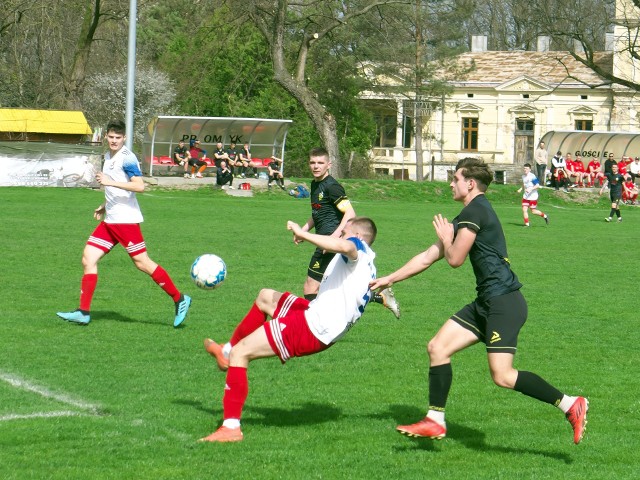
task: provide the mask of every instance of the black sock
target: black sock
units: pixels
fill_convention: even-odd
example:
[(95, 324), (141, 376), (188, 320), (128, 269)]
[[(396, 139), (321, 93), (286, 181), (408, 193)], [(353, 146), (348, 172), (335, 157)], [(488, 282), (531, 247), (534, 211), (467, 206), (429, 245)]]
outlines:
[(562, 393), (539, 376), (531, 372), (525, 371), (518, 371), (518, 375), (515, 383), (514, 390), (541, 401), (557, 406), (563, 397)]
[(310, 301), (314, 300), (317, 296), (317, 294), (306, 294), (305, 293), (304, 298)]
[(444, 411), (450, 388), (452, 384), (452, 367), (450, 363), (446, 364), (430, 367), (429, 372), (429, 409), (440, 411)]
[(618, 209), (616, 209), (615, 212), (617, 217), (620, 218), (621, 216), (620, 210)]
[(377, 293), (374, 293), (372, 299), (373, 302), (375, 303), (384, 304), (384, 300), (381, 294)]
[(616, 210), (612, 208), (610, 211), (609, 217), (613, 217), (616, 211)]

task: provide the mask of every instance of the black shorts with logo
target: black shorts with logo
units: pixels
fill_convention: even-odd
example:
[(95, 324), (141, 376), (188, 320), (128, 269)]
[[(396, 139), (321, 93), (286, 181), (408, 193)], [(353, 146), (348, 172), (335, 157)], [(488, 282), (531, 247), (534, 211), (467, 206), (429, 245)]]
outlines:
[(518, 335), (527, 318), (528, 309), (526, 301), (520, 291), (516, 291), (490, 298), (486, 302), (482, 302), (477, 299), (464, 307), (451, 317), (453, 321), (475, 334), (486, 346), (487, 353), (516, 353)]
[(329, 264), (333, 258), (336, 254), (333, 252), (327, 252), (323, 253), (323, 249), (317, 248), (311, 258), (308, 269), (308, 276), (313, 279), (319, 282), (322, 281), (323, 276), (326, 269)]

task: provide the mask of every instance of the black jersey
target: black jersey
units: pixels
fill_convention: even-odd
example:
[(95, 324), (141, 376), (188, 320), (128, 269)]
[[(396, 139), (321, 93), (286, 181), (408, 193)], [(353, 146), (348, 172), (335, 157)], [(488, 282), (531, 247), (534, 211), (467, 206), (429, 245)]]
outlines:
[(229, 157), (230, 161), (235, 161), (238, 154), (238, 151), (234, 148), (229, 147), (225, 151)]
[(610, 193), (610, 197), (619, 199), (622, 195), (622, 185), (624, 181), (624, 176), (619, 173), (615, 174), (611, 172), (606, 174), (606, 178), (608, 179), (609, 183)]
[(344, 215), (344, 211), (349, 204), (348, 198), (342, 185), (329, 175), (320, 181), (312, 181), (311, 184), (310, 196), (312, 212), (312, 217), (315, 228), (315, 233), (323, 235), (330, 235), (336, 230)]
[(455, 236), (461, 228), (468, 228), (476, 233), (476, 238), (469, 252), (469, 256), (476, 279), (476, 288), (479, 301), (486, 301), (493, 297), (516, 291), (522, 287), (516, 275), (511, 269), (508, 257), (505, 237), (499, 219), (485, 195), (481, 194), (475, 197), (460, 213), (453, 221)]

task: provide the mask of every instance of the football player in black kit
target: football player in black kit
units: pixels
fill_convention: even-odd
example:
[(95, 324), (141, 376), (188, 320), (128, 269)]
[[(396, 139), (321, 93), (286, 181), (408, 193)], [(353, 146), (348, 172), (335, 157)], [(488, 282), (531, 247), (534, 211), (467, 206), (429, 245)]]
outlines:
[[(494, 177), (490, 169), (481, 159), (465, 158), (458, 162), (453, 179), (450, 184), (454, 200), (461, 202), (465, 208), (450, 222), (440, 214), (434, 217), (433, 224), (438, 240), (426, 250), (389, 275), (375, 279), (370, 284), (371, 289), (384, 288), (423, 272), (436, 262), (444, 258), (451, 267), (458, 268), (469, 258), (476, 280), (477, 298), (449, 317), (430, 341), (427, 348), (430, 364), (428, 380), (429, 390), (427, 416), (415, 424), (397, 426), (397, 431), (408, 436), (440, 439), (446, 436), (445, 407), (452, 382), (451, 358), (456, 353), (480, 342), (485, 344), (491, 378), (497, 386), (513, 390), (556, 407), (562, 411), (573, 428), (573, 440), (576, 445), (582, 440), (587, 422), (588, 401), (583, 396), (567, 396), (533, 372), (514, 369), (513, 362), (517, 347), (518, 335), (527, 318), (527, 304), (520, 290), (521, 284), (510, 266), (504, 234), (499, 219), (484, 194)], [(480, 415), (489, 415), (485, 409)]]
[[(309, 231), (314, 228), (316, 234), (339, 237), (348, 220), (357, 216), (342, 185), (329, 174), (331, 164), (328, 152), (322, 147), (311, 149), (309, 163), (313, 179), (310, 190), (310, 195), (312, 215), (302, 227), (303, 231)], [(315, 298), (325, 271), (334, 254), (316, 248), (309, 264), (307, 278), (305, 282), (303, 292), (305, 298), (311, 300)], [(400, 310), (392, 288), (387, 288), (374, 295), (372, 301), (383, 305), (392, 311), (396, 318), (400, 318)]]

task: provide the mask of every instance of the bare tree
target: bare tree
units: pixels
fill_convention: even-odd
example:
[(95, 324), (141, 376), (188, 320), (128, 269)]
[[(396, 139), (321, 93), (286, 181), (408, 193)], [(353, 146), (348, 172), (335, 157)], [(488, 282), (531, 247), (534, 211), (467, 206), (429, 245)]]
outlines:
[(335, 1), (309, 0), (305, 1), (285, 0), (254, 0), (249, 2), (245, 0), (232, 0), (235, 11), (244, 11), (261, 32), (269, 45), (275, 80), (300, 103), (314, 125), (333, 163), (332, 173), (340, 177), (341, 170), (337, 129), (335, 116), (319, 101), (317, 93), (312, 90), (308, 84), (307, 69), (311, 50), (320, 45), (327, 47), (332, 34), (335, 30), (348, 28), (352, 20), (382, 6), (408, 2), (401, 0)]
[[(0, 12), (0, 103), (21, 107), (82, 109), (82, 99), (87, 72), (99, 67), (100, 57), (95, 54), (95, 44), (102, 40), (112, 44), (112, 38), (127, 38), (117, 30), (127, 26), (113, 21), (125, 18), (128, 12), (126, 0), (67, 0), (63, 2), (52, 2), (48, 0), (6, 0), (8, 8)], [(116, 30), (105, 30), (103, 38), (96, 37), (99, 31), (105, 29), (109, 22)], [(120, 65), (121, 60), (112, 51), (110, 61), (114, 64)]]
[(601, 53), (605, 50), (607, 32), (612, 33), (616, 23), (624, 33), (618, 40), (624, 40), (612, 46), (618, 55), (627, 55), (629, 59), (640, 60), (639, 25), (640, 27), (640, 0), (621, 0), (620, 5), (628, 7), (616, 15), (615, 10), (616, 0), (607, 0), (603, 2), (599, 0), (543, 0), (535, 6), (535, 14), (541, 18), (541, 33), (551, 37), (553, 50), (567, 51), (576, 60), (591, 69), (603, 79), (601, 83), (590, 86), (594, 88), (601, 85), (616, 84), (624, 86), (636, 91), (640, 91), (640, 84), (624, 76), (618, 74), (611, 68), (610, 57)]

